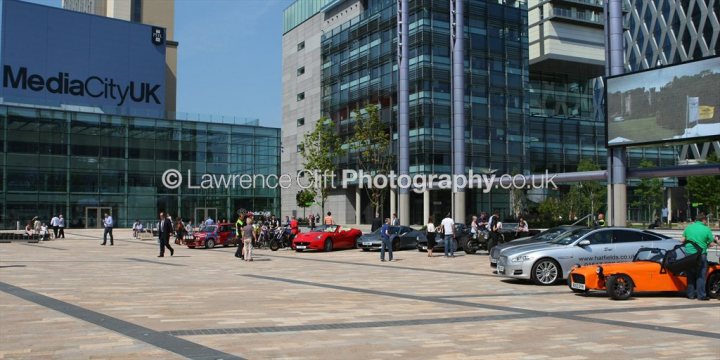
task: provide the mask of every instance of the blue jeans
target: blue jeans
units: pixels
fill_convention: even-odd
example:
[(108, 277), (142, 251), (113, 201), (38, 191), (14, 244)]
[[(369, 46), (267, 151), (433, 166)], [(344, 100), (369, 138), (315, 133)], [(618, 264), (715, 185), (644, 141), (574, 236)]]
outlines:
[(391, 238), (384, 238), (382, 239), (381, 252), (381, 260), (385, 260), (385, 254), (386, 248), (389, 253), (389, 260), (392, 261), (393, 259), (392, 241)]
[(697, 268), (693, 271), (688, 271), (687, 278), (688, 283), (687, 290), (687, 296), (690, 298), (696, 297), (699, 298), (703, 298), (707, 297), (705, 286), (708, 266), (707, 258), (707, 254), (702, 254), (698, 263)]
[(455, 248), (453, 239), (452, 235), (445, 234), (447, 235), (444, 235), (444, 254), (446, 257), (449, 256), (454, 256)]

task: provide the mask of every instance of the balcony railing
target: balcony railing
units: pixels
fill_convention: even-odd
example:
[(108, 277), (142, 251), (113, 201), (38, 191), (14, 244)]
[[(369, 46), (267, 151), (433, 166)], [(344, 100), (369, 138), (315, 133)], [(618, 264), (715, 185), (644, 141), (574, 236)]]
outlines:
[(603, 25), (604, 23), (604, 16), (601, 14), (588, 11), (579, 11), (567, 9), (559, 8), (552, 8), (551, 16), (557, 17), (565, 19), (574, 20), (596, 24)]

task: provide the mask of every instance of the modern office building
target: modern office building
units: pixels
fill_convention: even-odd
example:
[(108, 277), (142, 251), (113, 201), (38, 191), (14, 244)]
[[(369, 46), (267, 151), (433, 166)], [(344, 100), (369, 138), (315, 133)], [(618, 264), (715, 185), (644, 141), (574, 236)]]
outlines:
[(159, 26), (165, 29), (166, 57), (166, 65), (165, 110), (168, 117), (174, 116), (176, 109), (177, 60), (177, 49), (179, 44), (174, 38), (174, 10), (175, 0), (62, 0), (62, 7), (66, 9), (129, 21)]
[(5, 0), (1, 3), (0, 32), (0, 66), (3, 78), (0, 98), (0, 228), (14, 228), (36, 216), (47, 222), (52, 215), (62, 213), (71, 227), (96, 227), (103, 213), (112, 213), (117, 226), (127, 227), (137, 219), (148, 221), (156, 218), (159, 210), (187, 218), (231, 219), (238, 208), (278, 213), (280, 196), (277, 187), (259, 182), (249, 187), (237, 180), (227, 181), (230, 175), (270, 175), (279, 173), (280, 129), (260, 127), (257, 120), (223, 118), (216, 121), (191, 121), (162, 116), (165, 112), (166, 43), (155, 38), (157, 26), (86, 14), (14, 0)]
[[(0, 147), (4, 150), (0, 160), (0, 209), (2, 213), (0, 228), (15, 228), (18, 221), (22, 224), (36, 215), (47, 222), (53, 214), (64, 214), (70, 227), (99, 227), (102, 213), (112, 213), (118, 227), (129, 227), (136, 219), (153, 220), (161, 210), (186, 218), (203, 219), (209, 215), (215, 220), (232, 218), (238, 208), (279, 213), (279, 190), (261, 186), (243, 190), (240, 186), (201, 188), (203, 174), (277, 174), (279, 170), (279, 129), (258, 126), (256, 121), (230, 123), (186, 121), (80, 112), (33, 106), (0, 105)], [(164, 172), (176, 168), (183, 178), (181, 187), (170, 189), (163, 182)]]
[[(303, 160), (295, 149), (303, 134), (311, 129), (320, 115), (332, 119), (341, 135), (346, 139), (353, 131), (352, 112), (370, 103), (380, 105), (381, 119), (390, 126), (397, 142), (397, 15), (396, 0), (344, 1), (310, 1), (298, 0), (285, 10), (283, 45), (283, 81), (284, 85), (283, 126), (283, 173), (291, 173), (302, 165)], [(465, 72), (466, 84), (465, 169), (479, 173), (495, 168), (500, 173), (525, 171), (528, 161), (525, 88), (528, 80), (527, 10), (524, 2), (471, 1), (465, 3)], [(451, 105), (450, 10), (448, 1), (418, 0), (409, 3), (410, 174), (451, 173)], [(372, 210), (364, 194), (349, 189), (331, 194), (328, 207), (339, 223), (354, 223), (359, 211), (361, 223), (372, 220)], [(508, 194), (500, 191), (485, 194), (469, 191), (466, 206), (468, 215), (480, 209), (508, 208)], [(431, 191), (432, 214), (450, 211), (450, 191)], [(412, 193), (410, 199), (411, 223), (423, 223), (424, 195)], [(295, 192), (283, 190), (282, 211), (303, 214), (295, 203)], [(341, 168), (355, 168), (353, 153), (348, 153), (345, 158), (337, 159)], [(357, 196), (361, 197), (360, 208), (356, 208)]]
[(593, 97), (596, 79), (605, 73), (605, 54), (603, 0), (554, 0), (548, 1), (528, 0), (528, 22), (530, 73), (530, 81), (528, 89), (530, 173), (543, 173), (546, 169), (552, 172), (574, 172), (580, 159), (589, 159), (605, 167), (606, 160), (604, 120), (596, 117)]

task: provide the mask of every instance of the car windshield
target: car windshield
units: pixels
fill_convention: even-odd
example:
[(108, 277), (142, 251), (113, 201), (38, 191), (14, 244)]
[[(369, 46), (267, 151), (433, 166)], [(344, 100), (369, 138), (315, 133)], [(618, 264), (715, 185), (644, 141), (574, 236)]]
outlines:
[(214, 232), (216, 228), (216, 226), (214, 225), (208, 225), (203, 227), (202, 226), (201, 232)]
[(331, 233), (336, 231), (338, 227), (337, 225), (328, 225), (321, 231), (326, 232), (331, 232)]
[(593, 229), (578, 229), (567, 233), (553, 240), (549, 241), (549, 243), (563, 245), (568, 245), (573, 243), (591, 231)]
[(542, 232), (535, 237), (536, 240), (545, 241), (549, 241), (569, 231), (570, 230), (566, 227), (555, 227), (557, 228), (552, 228)]
[(663, 263), (662, 262), (666, 254), (666, 250), (662, 249), (654, 248), (640, 248), (636, 254), (633, 260), (634, 262), (643, 261), (647, 261), (659, 263)]

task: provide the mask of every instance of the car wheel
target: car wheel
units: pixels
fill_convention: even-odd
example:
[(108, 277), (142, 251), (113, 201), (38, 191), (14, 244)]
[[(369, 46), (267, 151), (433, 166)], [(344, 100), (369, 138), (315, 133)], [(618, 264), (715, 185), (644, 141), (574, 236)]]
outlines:
[(474, 243), (469, 240), (467, 240), (463, 246), (463, 248), (466, 254), (475, 254), (477, 250), (477, 249), (474, 245)]
[(333, 249), (333, 243), (331, 239), (326, 239), (325, 243), (324, 244), (324, 251), (327, 252), (331, 252)]
[(269, 246), (271, 251), (277, 251), (279, 249), (280, 245), (278, 241), (277, 240), (273, 240), (270, 244), (270, 246)]
[(531, 278), (535, 284), (544, 286), (553, 284), (562, 277), (560, 271), (560, 267), (558, 263), (553, 259), (545, 258), (537, 261), (533, 266), (531, 272)]
[(206, 239), (205, 247), (206, 249), (210, 249), (215, 247), (215, 241), (212, 239), (208, 239), (207, 241)]
[(612, 299), (617, 300), (626, 300), (632, 295), (634, 286), (632, 281), (630, 277), (624, 274), (609, 276), (607, 280), (607, 290), (608, 294)]
[(568, 277), (567, 282), (567, 284), (571, 291), (575, 293), (583, 294), (587, 294), (589, 291), (588, 289), (584, 290), (582, 290), (576, 289), (571, 287), (571, 281), (570, 277)]
[(706, 293), (708, 297), (715, 298), (720, 298), (720, 271), (716, 271), (709, 277), (706, 288)]

